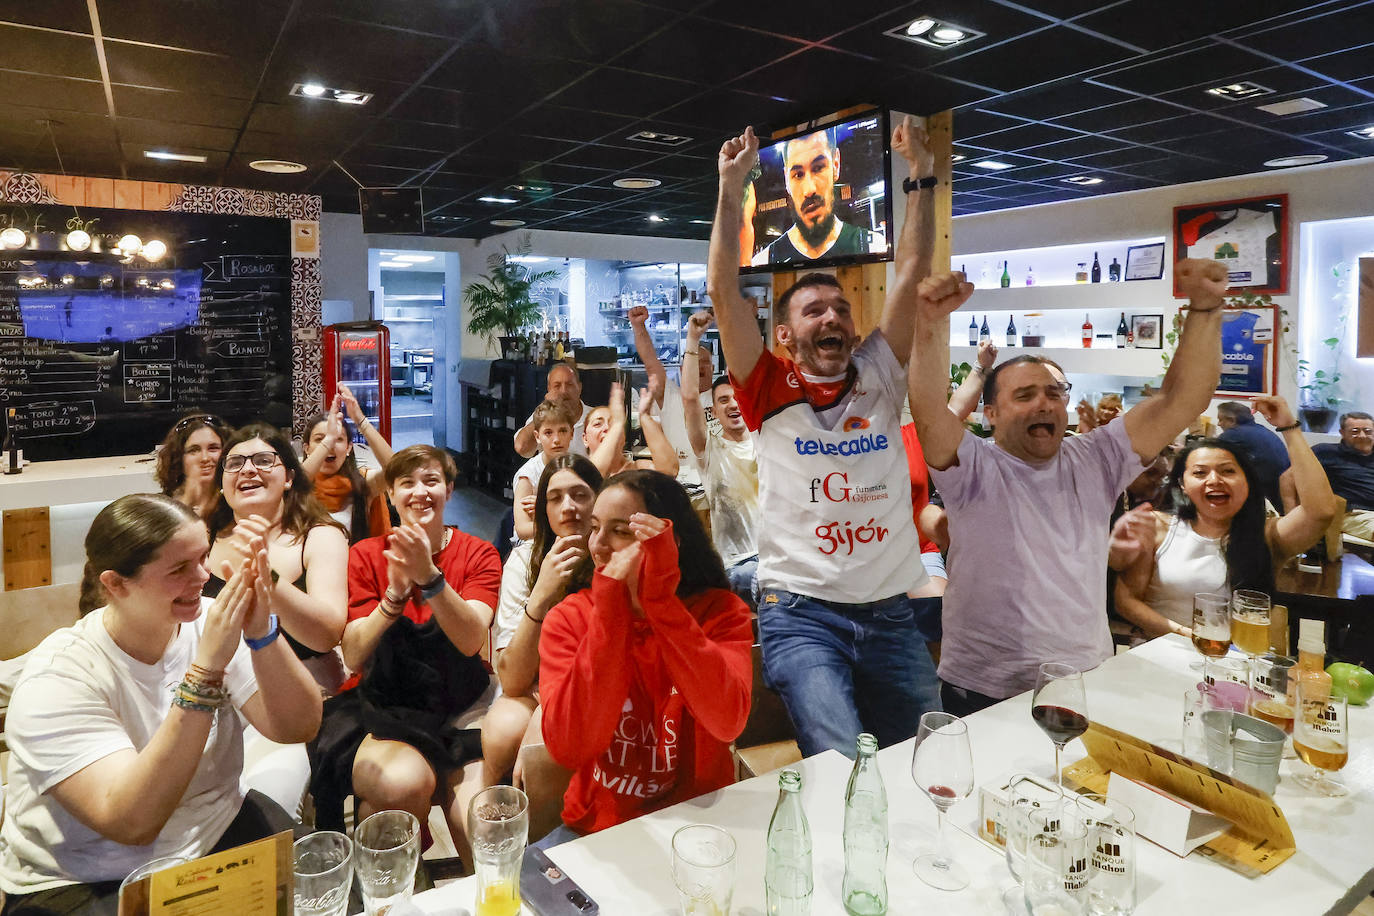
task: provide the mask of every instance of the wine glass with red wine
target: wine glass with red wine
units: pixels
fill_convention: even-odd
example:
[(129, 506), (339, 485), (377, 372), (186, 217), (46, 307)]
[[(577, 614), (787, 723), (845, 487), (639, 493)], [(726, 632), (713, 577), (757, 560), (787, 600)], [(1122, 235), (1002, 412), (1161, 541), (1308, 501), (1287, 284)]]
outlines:
[(919, 856), (912, 865), (916, 875), (929, 886), (944, 890), (960, 890), (969, 884), (968, 872), (949, 857), (945, 834), (946, 811), (958, 801), (971, 793), (974, 781), (972, 758), (967, 725), (961, 718), (943, 712), (927, 712), (921, 717), (913, 753), (912, 774), (917, 786), (928, 794), (937, 809), (938, 827), (936, 851)]
[(1084, 684), (1081, 671), (1069, 665), (1048, 661), (1039, 666), (1032, 702), (1032, 719), (1055, 743), (1055, 775), (1061, 794), (1063, 789), (1060, 759), (1063, 748), (1069, 742), (1085, 733), (1089, 724)]

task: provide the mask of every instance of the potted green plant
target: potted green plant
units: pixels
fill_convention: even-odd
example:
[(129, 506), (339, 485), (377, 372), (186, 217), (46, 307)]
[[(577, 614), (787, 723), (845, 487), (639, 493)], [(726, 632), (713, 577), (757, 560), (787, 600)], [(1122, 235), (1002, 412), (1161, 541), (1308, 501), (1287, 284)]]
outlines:
[[(1340, 399), (1335, 394), (1335, 388), (1342, 377), (1332, 364), (1332, 370), (1314, 369), (1309, 360), (1301, 359), (1297, 363), (1300, 376), (1306, 381), (1298, 386), (1300, 394), (1299, 413), (1306, 431), (1324, 433), (1330, 429)], [(1338, 337), (1327, 338), (1323, 343), (1334, 351), (1340, 342)]]
[(542, 316), (542, 305), (530, 297), (533, 288), (558, 276), (557, 270), (534, 271), (516, 259), (529, 252), (530, 244), (528, 236), (513, 253), (503, 245), (502, 251), (488, 256), (488, 273), (465, 286), (463, 292), (469, 311), (468, 331), (500, 342), (503, 358), (518, 358), (523, 350), (524, 338), (519, 335), (521, 330), (539, 321)]

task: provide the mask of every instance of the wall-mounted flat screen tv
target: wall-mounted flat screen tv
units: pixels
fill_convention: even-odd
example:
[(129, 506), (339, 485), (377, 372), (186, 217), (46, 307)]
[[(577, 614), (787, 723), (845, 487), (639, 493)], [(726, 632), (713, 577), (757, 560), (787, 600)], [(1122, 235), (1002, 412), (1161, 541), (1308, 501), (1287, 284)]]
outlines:
[(891, 196), (887, 118), (885, 112), (873, 111), (759, 147), (759, 165), (745, 192), (745, 214), (741, 242), (741, 268), (745, 271), (764, 269), (797, 269), (892, 260)]

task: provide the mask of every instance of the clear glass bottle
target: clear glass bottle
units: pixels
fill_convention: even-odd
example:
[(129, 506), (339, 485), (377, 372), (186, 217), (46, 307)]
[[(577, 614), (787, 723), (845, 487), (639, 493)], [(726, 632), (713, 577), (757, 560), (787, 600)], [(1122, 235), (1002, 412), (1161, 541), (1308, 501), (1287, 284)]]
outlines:
[(856, 759), (846, 791), (843, 837), (845, 860), (842, 896), (846, 913), (850, 916), (883, 916), (888, 910), (888, 892), (885, 873), (889, 842), (886, 793), (876, 759), (877, 741), (873, 735), (864, 733), (858, 736)]
[(785, 769), (779, 775), (779, 797), (768, 829), (765, 883), (768, 916), (810, 916), (813, 888), (812, 841), (808, 823), (801, 802), (800, 791), (803, 779), (796, 769)]

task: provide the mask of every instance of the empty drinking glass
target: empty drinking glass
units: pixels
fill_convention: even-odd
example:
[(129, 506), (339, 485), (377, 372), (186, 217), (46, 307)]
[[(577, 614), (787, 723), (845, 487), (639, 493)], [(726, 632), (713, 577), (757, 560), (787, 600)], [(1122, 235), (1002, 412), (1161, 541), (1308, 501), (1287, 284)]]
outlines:
[(1076, 855), (1073, 845), (1061, 832), (1053, 833), (1037, 833), (1028, 838), (1023, 868), (1023, 894), (1026, 912), (1031, 916), (1081, 916), (1084, 911), (1080, 903), (1066, 888), (1065, 881)]
[(397, 903), (409, 899), (413, 891), (414, 877), (420, 856), (419, 823), (415, 816), (405, 811), (389, 810), (375, 813), (364, 820), (355, 831), (356, 857), (356, 871), (362, 890), (367, 916), (378, 916)]
[(476, 916), (518, 916), (521, 907), (520, 886), (520, 871), (528, 833), (528, 800), (524, 792), (511, 786), (493, 786), (477, 794), (469, 804), (468, 821), (477, 879)]
[(343, 916), (347, 911), (354, 869), (352, 841), (344, 834), (332, 831), (320, 831), (297, 840), (293, 845), (294, 868), (294, 911), (297, 916)]
[(1005, 828), (1005, 855), (1009, 870), (1019, 885), (1003, 893), (1004, 905), (1009, 913), (1020, 914), (1024, 909), (1024, 893), (1020, 885), (1024, 875), (1024, 862), (1027, 843), (1030, 837), (1040, 833), (1055, 834), (1059, 830), (1063, 797), (1057, 794), (1053, 796), (1030, 775), (1012, 776), (1008, 784), (1008, 803)]
[(736, 866), (736, 843), (730, 833), (715, 826), (698, 824), (685, 826), (677, 830), (672, 839), (674, 881), (679, 893), (681, 916), (728, 916), (734, 887)]
[(1093, 916), (1130, 916), (1136, 905), (1136, 848), (1135, 817), (1133, 811), (1122, 802), (1102, 795), (1089, 794), (1078, 797), (1079, 812), (1085, 823), (1089, 855), (1086, 903), (1087, 912)]

